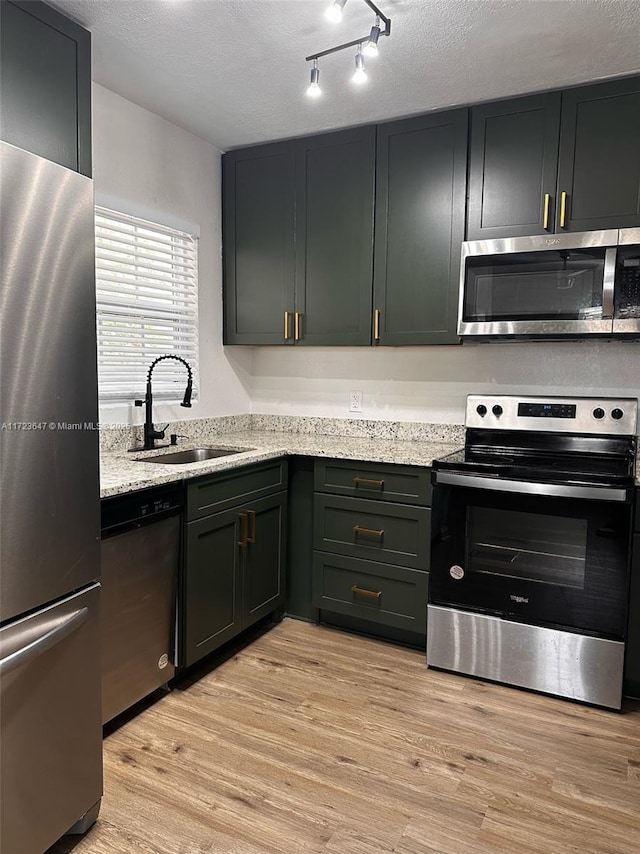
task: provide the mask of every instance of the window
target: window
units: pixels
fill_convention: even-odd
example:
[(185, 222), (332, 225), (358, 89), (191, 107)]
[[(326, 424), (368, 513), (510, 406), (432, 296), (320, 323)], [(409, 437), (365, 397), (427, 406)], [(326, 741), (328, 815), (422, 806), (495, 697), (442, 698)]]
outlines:
[[(96, 281), (99, 397), (101, 401), (122, 401), (144, 396), (148, 368), (154, 359), (164, 354), (175, 354), (187, 360), (193, 370), (194, 398), (197, 397), (198, 363), (197, 290), (197, 238), (190, 234), (96, 206)], [(186, 369), (176, 360), (165, 360), (153, 372), (153, 397), (181, 400), (186, 382)]]

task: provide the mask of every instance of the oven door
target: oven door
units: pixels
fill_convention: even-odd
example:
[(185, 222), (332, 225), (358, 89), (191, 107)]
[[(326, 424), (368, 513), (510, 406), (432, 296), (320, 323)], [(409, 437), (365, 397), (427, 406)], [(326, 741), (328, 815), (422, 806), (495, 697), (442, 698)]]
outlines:
[(547, 237), (525, 237), (506, 240), (466, 242), (462, 249), (458, 333), (462, 336), (556, 336), (612, 333), (617, 231), (602, 231)]
[(431, 602), (499, 616), (536, 625), (568, 628), (612, 639), (625, 638), (631, 527), (631, 490), (518, 482), (443, 471), (434, 472), (430, 590)]

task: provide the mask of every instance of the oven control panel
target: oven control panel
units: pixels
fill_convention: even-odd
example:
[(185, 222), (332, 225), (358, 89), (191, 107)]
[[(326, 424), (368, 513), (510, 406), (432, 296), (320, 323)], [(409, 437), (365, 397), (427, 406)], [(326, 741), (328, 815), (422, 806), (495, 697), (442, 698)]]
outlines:
[(602, 435), (636, 435), (638, 403), (637, 398), (598, 398), (522, 397), (514, 395), (469, 395), (467, 399), (465, 426), (473, 428), (579, 433)]

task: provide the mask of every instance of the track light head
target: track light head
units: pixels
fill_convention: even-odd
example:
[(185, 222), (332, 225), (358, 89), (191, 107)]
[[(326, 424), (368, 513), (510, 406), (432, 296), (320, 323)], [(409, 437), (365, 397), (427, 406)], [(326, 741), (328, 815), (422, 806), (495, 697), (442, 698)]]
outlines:
[(352, 78), (353, 82), (357, 84), (363, 84), (367, 79), (367, 75), (365, 70), (364, 57), (361, 51), (361, 47), (359, 44), (355, 59), (355, 69), (356, 69)]
[(342, 19), (342, 12), (347, 0), (332, 0), (331, 5), (328, 6), (325, 13), (326, 17), (331, 21), (338, 24)]
[(378, 40), (381, 34), (380, 19), (376, 17), (376, 21), (374, 25), (371, 29), (368, 41), (364, 44), (363, 51), (367, 56), (378, 56)]
[(314, 64), (311, 70), (310, 77), (310, 83), (307, 92), (307, 96), (314, 98), (320, 96), (322, 92), (319, 85), (320, 74), (320, 70), (318, 66), (318, 61), (314, 59)]

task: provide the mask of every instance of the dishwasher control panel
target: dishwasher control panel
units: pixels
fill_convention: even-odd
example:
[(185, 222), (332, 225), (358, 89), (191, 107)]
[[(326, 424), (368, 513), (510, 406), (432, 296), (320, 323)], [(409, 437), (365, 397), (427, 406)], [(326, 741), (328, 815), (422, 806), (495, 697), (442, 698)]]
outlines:
[(104, 535), (124, 524), (139, 522), (160, 516), (171, 515), (181, 512), (184, 504), (184, 492), (182, 483), (168, 485), (101, 499), (101, 528)]

